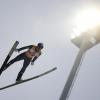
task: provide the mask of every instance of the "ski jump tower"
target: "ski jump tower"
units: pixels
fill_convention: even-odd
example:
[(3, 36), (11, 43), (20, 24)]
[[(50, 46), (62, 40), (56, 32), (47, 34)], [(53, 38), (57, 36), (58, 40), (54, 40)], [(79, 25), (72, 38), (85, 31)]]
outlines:
[(87, 31), (78, 35), (74, 35), (71, 39), (72, 43), (76, 45), (79, 49), (79, 51), (76, 58), (72, 68), (69, 74), (68, 78), (66, 82), (63, 90), (59, 100), (68, 100), (69, 95), (71, 91), (76, 78), (77, 74), (79, 70), (78, 70), (80, 65), (81, 65), (83, 58), (83, 57), (87, 50), (88, 50), (100, 42), (100, 27), (94, 27), (96, 28)]

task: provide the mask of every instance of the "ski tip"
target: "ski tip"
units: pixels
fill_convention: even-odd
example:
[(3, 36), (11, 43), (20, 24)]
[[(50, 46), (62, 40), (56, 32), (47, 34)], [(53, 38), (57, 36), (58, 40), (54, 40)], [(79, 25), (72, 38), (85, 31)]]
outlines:
[(55, 67), (51, 70), (56, 70), (58, 68), (56, 67)]
[(16, 41), (16, 43), (19, 43), (19, 41)]

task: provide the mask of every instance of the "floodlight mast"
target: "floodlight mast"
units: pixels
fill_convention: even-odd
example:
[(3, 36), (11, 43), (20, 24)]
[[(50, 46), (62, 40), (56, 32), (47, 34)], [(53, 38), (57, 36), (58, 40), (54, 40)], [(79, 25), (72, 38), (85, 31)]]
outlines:
[[(86, 53), (87, 50), (94, 46), (98, 43), (100, 42), (100, 31), (98, 30), (95, 31), (99, 33), (96, 33), (96, 35), (92, 35), (91, 33), (91, 35), (86, 33), (86, 32), (83, 34), (82, 34), (79, 36), (72, 39), (71, 40), (74, 44), (80, 48), (77, 56), (74, 63), (72, 68), (69, 74), (68, 78), (66, 82), (63, 90), (59, 100), (68, 100), (69, 96), (75, 81), (77, 75), (79, 70), (79, 67), (82, 63), (83, 58), (85, 53)], [(90, 31), (93, 32), (93, 30)]]

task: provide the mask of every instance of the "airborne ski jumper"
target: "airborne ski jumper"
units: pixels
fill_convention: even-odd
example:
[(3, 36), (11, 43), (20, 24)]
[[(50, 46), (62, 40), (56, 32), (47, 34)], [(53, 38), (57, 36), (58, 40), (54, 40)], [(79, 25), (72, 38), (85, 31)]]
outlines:
[[(17, 45), (12, 49), (10, 50), (13, 51), (9, 53), (7, 57), (9, 58), (5, 61), (0, 70), (0, 75), (1, 75), (3, 71), (7, 69), (9, 66), (18, 61), (23, 60), (24, 60), (23, 66), (18, 74), (16, 81), (17, 82), (23, 81), (22, 80), (22, 76), (29, 64), (31, 63), (31, 65), (33, 65), (35, 60), (41, 55), (41, 51), (43, 48), (43, 43), (39, 43), (36, 45), (31, 45), (27, 46), (17, 49), (16, 50)], [(8, 62), (9, 59), (11, 55), (12, 52), (13, 54), (14, 48), (16, 52), (20, 52), (21, 50), (28, 49), (28, 50), (20, 54), (13, 59)]]

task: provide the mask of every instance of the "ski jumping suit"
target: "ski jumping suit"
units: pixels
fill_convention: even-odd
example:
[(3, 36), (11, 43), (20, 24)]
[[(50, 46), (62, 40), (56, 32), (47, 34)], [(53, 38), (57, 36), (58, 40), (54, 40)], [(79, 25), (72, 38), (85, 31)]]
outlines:
[[(22, 60), (24, 60), (23, 66), (19, 73), (18, 74), (16, 81), (22, 80), (21, 79), (23, 74), (30, 63), (30, 62), (34, 62), (41, 54), (41, 50), (38, 49), (37, 46), (33, 45), (28, 45), (30, 46), (26, 46), (18, 49), (17, 48), (18, 52), (25, 49), (29, 49), (25, 52), (20, 54), (10, 61), (4, 66), (2, 66), (0, 70), (0, 74), (5, 70), (11, 65), (16, 62)], [(33, 58), (33, 59), (32, 60), (32, 58)]]

